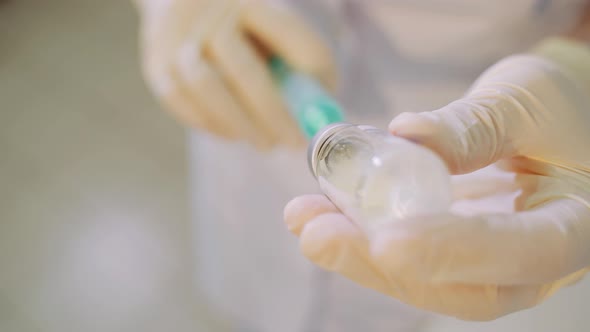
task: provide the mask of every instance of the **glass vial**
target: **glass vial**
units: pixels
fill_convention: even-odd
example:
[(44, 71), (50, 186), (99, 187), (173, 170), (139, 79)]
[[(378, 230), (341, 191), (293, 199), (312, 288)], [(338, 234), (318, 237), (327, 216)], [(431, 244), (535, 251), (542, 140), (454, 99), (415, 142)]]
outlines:
[(452, 200), (452, 193), (449, 173), (443, 161), (432, 151), (405, 139), (396, 137), (375, 127), (338, 123), (326, 127), (315, 136), (309, 147), (308, 156), (309, 165), (322, 190), (340, 210), (366, 231), (370, 233), (373, 228), (383, 223), (394, 222), (399, 219), (427, 214), (433, 214), (448, 211)]

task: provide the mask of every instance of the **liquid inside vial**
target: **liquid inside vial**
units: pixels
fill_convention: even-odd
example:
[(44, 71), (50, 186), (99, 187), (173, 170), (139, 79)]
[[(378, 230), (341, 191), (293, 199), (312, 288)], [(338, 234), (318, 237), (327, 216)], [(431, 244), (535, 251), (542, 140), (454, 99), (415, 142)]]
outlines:
[(340, 124), (334, 128), (328, 128), (332, 133), (315, 142), (316, 146), (312, 147), (312, 168), (324, 193), (349, 217), (362, 227), (367, 229), (380, 224), (410, 217), (447, 211), (451, 203), (450, 175), (441, 159), (428, 149), (374, 128)]

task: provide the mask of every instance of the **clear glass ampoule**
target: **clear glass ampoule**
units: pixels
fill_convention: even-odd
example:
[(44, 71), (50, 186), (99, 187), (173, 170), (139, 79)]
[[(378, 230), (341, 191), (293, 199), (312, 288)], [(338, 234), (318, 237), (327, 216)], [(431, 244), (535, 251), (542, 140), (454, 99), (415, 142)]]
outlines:
[(445, 212), (450, 208), (452, 197), (449, 173), (443, 161), (434, 153), (426, 148), (373, 127), (367, 126), (359, 126), (343, 123), (338, 123), (326, 127), (315, 136), (309, 147), (308, 160), (313, 174), (318, 181), (322, 190), (342, 211), (362, 228), (370, 234), (374, 226), (408, 217)]

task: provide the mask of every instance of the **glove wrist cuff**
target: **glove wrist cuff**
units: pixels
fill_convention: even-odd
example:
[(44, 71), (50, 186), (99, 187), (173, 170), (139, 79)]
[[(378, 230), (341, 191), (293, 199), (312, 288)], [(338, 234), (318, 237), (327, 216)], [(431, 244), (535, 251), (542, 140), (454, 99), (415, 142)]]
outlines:
[(585, 90), (590, 92), (590, 45), (576, 40), (560, 37), (553, 37), (544, 40), (532, 49), (532, 53), (545, 58), (551, 60), (562, 68), (567, 74), (580, 82)]

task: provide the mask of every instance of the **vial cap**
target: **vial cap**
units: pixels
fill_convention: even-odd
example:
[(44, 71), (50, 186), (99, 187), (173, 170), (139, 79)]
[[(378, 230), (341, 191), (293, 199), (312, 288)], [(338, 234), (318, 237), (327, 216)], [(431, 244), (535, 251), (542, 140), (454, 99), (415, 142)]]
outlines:
[(323, 151), (329, 139), (336, 133), (343, 129), (353, 127), (354, 125), (348, 123), (344, 123), (340, 122), (331, 124), (324, 127), (313, 137), (308, 147), (307, 153), (308, 165), (311, 172), (317, 178), (317, 165), (319, 161), (319, 157)]

